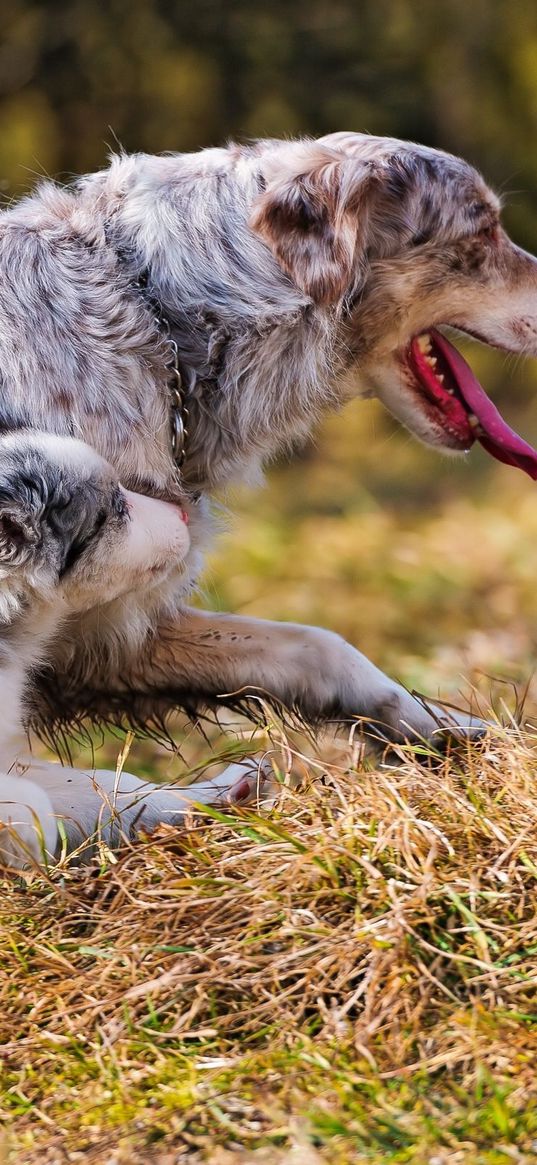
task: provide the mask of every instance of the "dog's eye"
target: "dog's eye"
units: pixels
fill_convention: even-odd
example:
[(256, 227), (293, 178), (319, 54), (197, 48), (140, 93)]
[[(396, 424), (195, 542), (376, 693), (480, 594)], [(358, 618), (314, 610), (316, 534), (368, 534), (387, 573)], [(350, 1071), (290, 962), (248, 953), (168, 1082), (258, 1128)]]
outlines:
[(471, 215), (475, 218), (483, 215), (490, 209), (485, 201), (476, 201), (471, 205), (470, 210)]

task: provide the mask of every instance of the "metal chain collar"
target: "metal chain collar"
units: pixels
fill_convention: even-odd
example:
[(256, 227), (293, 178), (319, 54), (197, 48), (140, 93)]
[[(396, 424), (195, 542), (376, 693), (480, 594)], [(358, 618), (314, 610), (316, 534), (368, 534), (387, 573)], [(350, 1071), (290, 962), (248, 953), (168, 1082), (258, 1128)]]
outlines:
[(168, 387), (170, 398), (170, 447), (178, 478), (180, 478), (185, 459), (188, 434), (188, 423), (189, 411), (186, 403), (187, 389), (180, 365), (178, 345), (172, 336), (170, 324), (160, 305), (148, 290), (148, 271), (143, 271), (136, 280), (136, 286), (143, 296), (154, 315), (158, 332), (164, 335), (171, 354), (166, 366), (168, 371)]
[(179, 353), (176, 341), (169, 337), (168, 341), (172, 354), (168, 366), (170, 375), (168, 384), (170, 395), (170, 433), (172, 457), (179, 474), (182, 470), (186, 453), (186, 444), (188, 436), (188, 424), (189, 412), (186, 403), (186, 394), (183, 378), (179, 364)]

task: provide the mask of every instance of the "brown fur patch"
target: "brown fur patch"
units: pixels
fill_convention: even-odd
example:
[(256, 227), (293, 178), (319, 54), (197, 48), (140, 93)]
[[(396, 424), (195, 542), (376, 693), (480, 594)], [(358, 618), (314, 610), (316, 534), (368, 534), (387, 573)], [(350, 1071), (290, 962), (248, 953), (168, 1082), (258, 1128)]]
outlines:
[[(365, 202), (367, 187), (371, 179), (371, 169), (352, 162), (312, 143), (309, 148), (300, 150), (299, 164), (283, 167), (254, 208), (250, 224), (271, 248), (278, 261), (297, 286), (320, 305), (330, 305), (342, 297), (351, 285), (360, 233), (364, 224), (357, 213), (358, 205)], [(349, 184), (347, 170), (355, 171), (355, 181)]]

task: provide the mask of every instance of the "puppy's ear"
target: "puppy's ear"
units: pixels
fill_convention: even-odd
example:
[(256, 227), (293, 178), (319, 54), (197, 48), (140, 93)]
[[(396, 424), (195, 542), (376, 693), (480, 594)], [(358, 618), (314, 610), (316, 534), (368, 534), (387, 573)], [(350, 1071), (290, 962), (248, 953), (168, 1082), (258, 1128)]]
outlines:
[(8, 502), (0, 502), (0, 563), (4, 566), (21, 566), (29, 559), (39, 540), (39, 535), (31, 514), (25, 511), (23, 507), (18, 505), (12, 501)]
[(369, 193), (376, 179), (371, 165), (317, 143), (301, 143), (281, 148), (268, 158), (263, 169), (266, 191), (256, 203), (250, 222), (251, 228), (262, 237), (286, 272), (300, 289), (320, 305), (334, 304), (352, 288), (365, 258)]

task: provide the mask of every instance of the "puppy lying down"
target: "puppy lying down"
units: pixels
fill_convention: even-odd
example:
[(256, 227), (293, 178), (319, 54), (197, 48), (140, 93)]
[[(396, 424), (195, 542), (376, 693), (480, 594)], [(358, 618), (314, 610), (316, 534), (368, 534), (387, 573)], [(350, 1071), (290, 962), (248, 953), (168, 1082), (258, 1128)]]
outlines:
[(180, 505), (130, 492), (122, 487), (113, 468), (82, 441), (23, 430), (0, 437), (0, 826), (0, 862), (17, 867), (56, 855), (60, 838), (59, 819), (71, 850), (97, 831), (109, 844), (141, 827), (149, 829), (162, 820), (177, 822), (193, 802), (215, 804), (224, 800), (246, 801), (255, 795), (259, 774), (233, 764), (215, 780), (184, 789), (147, 784), (128, 774), (102, 771), (96, 774), (72, 770), (23, 757), (28, 746), (24, 729), (26, 685), (36, 664), (46, 662), (48, 644), (62, 632), (62, 624), (71, 614), (93, 609), (138, 590), (156, 585), (185, 558), (189, 548), (188, 519)]

